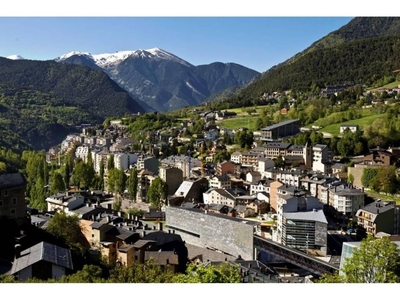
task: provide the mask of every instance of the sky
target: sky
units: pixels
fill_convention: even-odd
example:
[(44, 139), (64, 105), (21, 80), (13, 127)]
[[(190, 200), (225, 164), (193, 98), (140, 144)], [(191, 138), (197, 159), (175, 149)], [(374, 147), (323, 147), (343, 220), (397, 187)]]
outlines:
[(237, 63), (260, 72), (264, 71), (303, 50), (322, 37), (348, 23), (352, 18), (348, 17), (232, 17), (223, 17), (0, 17), (0, 28), (8, 28), (12, 30), (0, 30), (0, 56), (5, 57), (18, 54), (27, 59), (44, 60), (52, 59), (72, 51), (89, 52), (93, 54), (108, 53), (118, 51), (145, 49), (157, 47), (172, 53), (194, 65), (208, 64), (214, 62)]
[[(96, 54), (143, 49), (160, 48), (177, 56), (194, 65), (210, 64), (214, 62), (237, 63), (262, 73), (302, 51), (319, 39), (347, 24), (355, 16), (392, 16), (400, 5), (391, 3), (390, 9), (384, 5), (376, 6), (376, 1), (363, 1), (363, 6), (352, 4), (348, 1), (337, 0), (329, 5), (322, 5), (317, 1), (305, 0), (258, 1), (254, 0), (238, 1), (207, 0), (197, 1), (163, 0), (141, 1), (118, 0), (108, 1), (72, 0), (67, 1), (49, 0), (14, 0), (13, 2), (5, 1), (0, 12), (0, 56), (20, 55), (26, 59), (45, 60), (53, 59), (71, 51), (78, 51)], [(387, 0), (380, 0), (382, 5)]]

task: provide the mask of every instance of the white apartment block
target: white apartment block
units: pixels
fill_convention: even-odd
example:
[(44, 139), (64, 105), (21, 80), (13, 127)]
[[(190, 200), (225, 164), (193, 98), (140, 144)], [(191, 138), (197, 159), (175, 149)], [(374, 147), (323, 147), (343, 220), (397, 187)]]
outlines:
[(87, 161), (88, 154), (90, 150), (89, 146), (78, 146), (75, 151), (75, 154), (76, 158), (80, 159), (86, 163)]

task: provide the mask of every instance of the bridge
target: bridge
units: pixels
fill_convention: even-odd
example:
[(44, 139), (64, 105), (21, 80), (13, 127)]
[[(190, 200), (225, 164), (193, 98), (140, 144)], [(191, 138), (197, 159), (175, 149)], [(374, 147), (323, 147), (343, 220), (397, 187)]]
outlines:
[(283, 259), (288, 262), (298, 266), (313, 273), (313, 274), (320, 275), (327, 273), (332, 274), (339, 271), (339, 268), (336, 266), (326, 262), (313, 257), (302, 252), (285, 246), (267, 239), (260, 236), (254, 235), (254, 247), (258, 250), (262, 250), (275, 255)]

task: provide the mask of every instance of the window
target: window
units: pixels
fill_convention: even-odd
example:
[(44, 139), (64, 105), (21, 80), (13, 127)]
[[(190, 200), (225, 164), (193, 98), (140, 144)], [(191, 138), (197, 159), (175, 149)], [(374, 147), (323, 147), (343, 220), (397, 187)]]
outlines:
[(17, 203), (17, 199), (15, 198), (13, 198), (12, 201), (12, 205), (15, 205)]
[(6, 190), (4, 190), (4, 196), (8, 196), (8, 191)]
[(3, 203), (0, 199), (0, 208), (3, 204)]
[(94, 236), (94, 234), (92, 234), (92, 239)]
[(15, 209), (11, 209), (10, 212), (11, 214), (15, 214), (16, 212), (16, 210)]

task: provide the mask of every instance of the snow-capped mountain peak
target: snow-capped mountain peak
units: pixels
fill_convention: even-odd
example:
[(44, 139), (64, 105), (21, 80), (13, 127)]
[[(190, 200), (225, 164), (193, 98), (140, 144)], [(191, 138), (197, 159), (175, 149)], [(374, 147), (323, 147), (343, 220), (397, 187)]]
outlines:
[(140, 49), (135, 51), (118, 51), (111, 53), (93, 54), (86, 52), (72, 51), (59, 57), (54, 60), (60, 62), (68, 59), (73, 56), (85, 56), (91, 59), (97, 66), (102, 67), (110, 67), (119, 63), (131, 57), (144, 58), (166, 60), (171, 60), (177, 62), (186, 66), (192, 66), (191, 64), (172, 54), (166, 51), (159, 48), (150, 48), (152, 49), (144, 50)]
[(81, 56), (79, 55), (92, 57), (92, 55), (91, 54), (87, 52), (72, 51), (70, 52), (69, 52), (56, 58), (55, 61), (59, 62), (67, 59), (71, 57), (76, 55)]
[(17, 54), (15, 55), (11, 55), (7, 57), (7, 59), (16, 60), (22, 60), (26, 59), (21, 56)]

